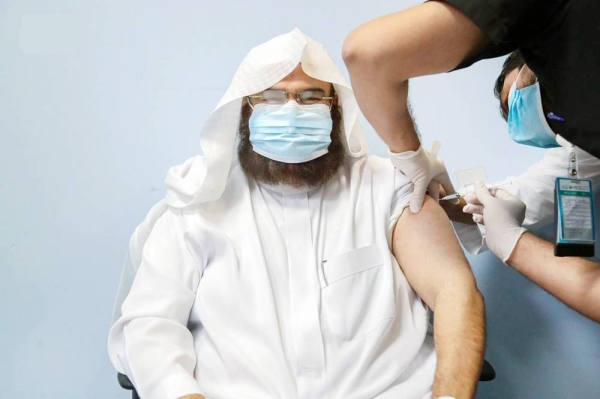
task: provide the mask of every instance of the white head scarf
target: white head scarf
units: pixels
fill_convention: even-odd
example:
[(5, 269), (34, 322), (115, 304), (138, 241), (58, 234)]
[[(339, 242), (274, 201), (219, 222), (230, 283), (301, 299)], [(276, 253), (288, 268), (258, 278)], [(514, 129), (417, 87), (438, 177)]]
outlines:
[(342, 110), (344, 131), (348, 156), (359, 157), (367, 154), (367, 146), (357, 120), (359, 109), (353, 92), (323, 45), (306, 36), (297, 28), (288, 33), (274, 38), (252, 49), (241, 63), (227, 91), (207, 120), (201, 131), (200, 142), (204, 155), (191, 158), (181, 165), (172, 167), (167, 173), (166, 182), (168, 188), (166, 198), (154, 206), (143, 221), (136, 229), (131, 238), (113, 314), (113, 324), (121, 315), (121, 305), (128, 294), (141, 261), (143, 247), (155, 223), (168, 207), (182, 208), (188, 206), (219, 199), (225, 189), (232, 164), (236, 162), (236, 142), (243, 97), (263, 91), (271, 87), (285, 78), (300, 64), (304, 72), (313, 78), (332, 83), (338, 96), (338, 105)]
[(224, 190), (232, 163), (236, 162), (236, 142), (243, 97), (263, 91), (271, 87), (285, 78), (300, 64), (304, 72), (313, 78), (332, 83), (338, 96), (342, 113), (348, 154), (355, 158), (366, 154), (367, 146), (357, 121), (359, 109), (351, 88), (323, 46), (307, 36), (297, 28), (290, 32), (274, 38), (252, 49), (241, 63), (227, 91), (207, 120), (201, 131), (200, 141), (204, 157), (193, 157), (183, 164), (170, 169), (165, 180), (169, 188), (166, 199), (168, 205), (178, 208), (218, 199)]

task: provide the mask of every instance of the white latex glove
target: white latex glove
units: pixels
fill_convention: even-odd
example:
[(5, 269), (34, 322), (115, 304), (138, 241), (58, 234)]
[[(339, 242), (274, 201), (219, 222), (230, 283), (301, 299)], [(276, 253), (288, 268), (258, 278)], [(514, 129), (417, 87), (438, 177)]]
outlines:
[(473, 220), (477, 223), (484, 224), (486, 228), (486, 243), (489, 249), (499, 258), (506, 263), (513, 251), (516, 244), (523, 233), (527, 230), (521, 226), (525, 217), (526, 208), (525, 204), (516, 197), (501, 189), (494, 190), (494, 195), (482, 182), (477, 182), (475, 186), (476, 192), (465, 197), (467, 204), (463, 209), (464, 212), (473, 214)]
[(395, 168), (405, 175), (412, 181), (414, 188), (410, 203), (410, 211), (417, 214), (421, 209), (423, 204), (426, 191), (429, 190), (429, 195), (437, 201), (439, 200), (439, 185), (440, 183), (448, 195), (456, 192), (455, 191), (443, 162), (437, 155), (437, 151), (431, 154), (420, 146), (417, 151), (408, 151), (400, 153), (395, 153), (389, 152), (391, 161)]

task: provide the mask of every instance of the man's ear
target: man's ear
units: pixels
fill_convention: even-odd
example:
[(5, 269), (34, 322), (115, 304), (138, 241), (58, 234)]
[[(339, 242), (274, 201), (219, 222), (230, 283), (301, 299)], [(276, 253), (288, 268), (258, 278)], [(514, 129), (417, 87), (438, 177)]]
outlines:
[(339, 101), (337, 93), (333, 84), (332, 82), (331, 84), (331, 96), (333, 96), (332, 105), (336, 105), (337, 106)]
[(242, 101), (241, 108), (244, 109), (246, 107), (251, 108), (249, 109), (253, 110), (253, 108), (248, 99), (248, 97), (244, 96), (243, 98), (242, 96)]

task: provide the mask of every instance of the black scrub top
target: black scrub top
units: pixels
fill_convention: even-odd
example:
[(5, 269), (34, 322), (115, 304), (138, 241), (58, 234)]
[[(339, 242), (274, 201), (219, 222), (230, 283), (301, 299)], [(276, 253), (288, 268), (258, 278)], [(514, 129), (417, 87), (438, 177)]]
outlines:
[(443, 0), (466, 14), (491, 40), (490, 44), (475, 56), (462, 62), (457, 69), (464, 68), (480, 60), (505, 55), (519, 48), (527, 64), (537, 76), (542, 90), (549, 101), (550, 111), (564, 118), (564, 122), (547, 119), (554, 132), (559, 134), (578, 147), (600, 158), (600, 0)]

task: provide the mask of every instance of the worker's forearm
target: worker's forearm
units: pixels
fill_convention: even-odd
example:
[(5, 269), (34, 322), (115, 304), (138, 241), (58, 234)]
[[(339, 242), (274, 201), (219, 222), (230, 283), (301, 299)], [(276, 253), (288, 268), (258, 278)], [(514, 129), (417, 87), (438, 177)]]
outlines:
[(581, 258), (555, 257), (552, 244), (526, 231), (521, 237), (517, 243), (507, 263), (551, 294), (578, 312), (600, 323), (600, 272), (600, 264)]
[(483, 298), (473, 283), (462, 286), (458, 285), (440, 292), (436, 299), (434, 330), (435, 343), (438, 363), (434, 384), (434, 397), (443, 396), (450, 396), (460, 399), (474, 398), (482, 366), (485, 350), (485, 314)]
[(354, 92), (364, 114), (366, 118), (391, 151), (397, 153), (411, 150), (416, 151), (420, 144), (407, 103), (408, 93), (408, 81), (393, 84), (389, 83), (392, 77), (376, 65), (369, 65), (368, 63), (349, 67)]
[(398, 17), (402, 19), (406, 11), (389, 16), (382, 17), (367, 23), (354, 30), (348, 37), (344, 45), (343, 56), (350, 75), (354, 93), (363, 114), (392, 152), (398, 153), (410, 150), (417, 150), (420, 144), (408, 106), (408, 73), (410, 69), (406, 63), (398, 63), (398, 59), (403, 59), (403, 46), (396, 46), (391, 34), (396, 34), (396, 21)]

